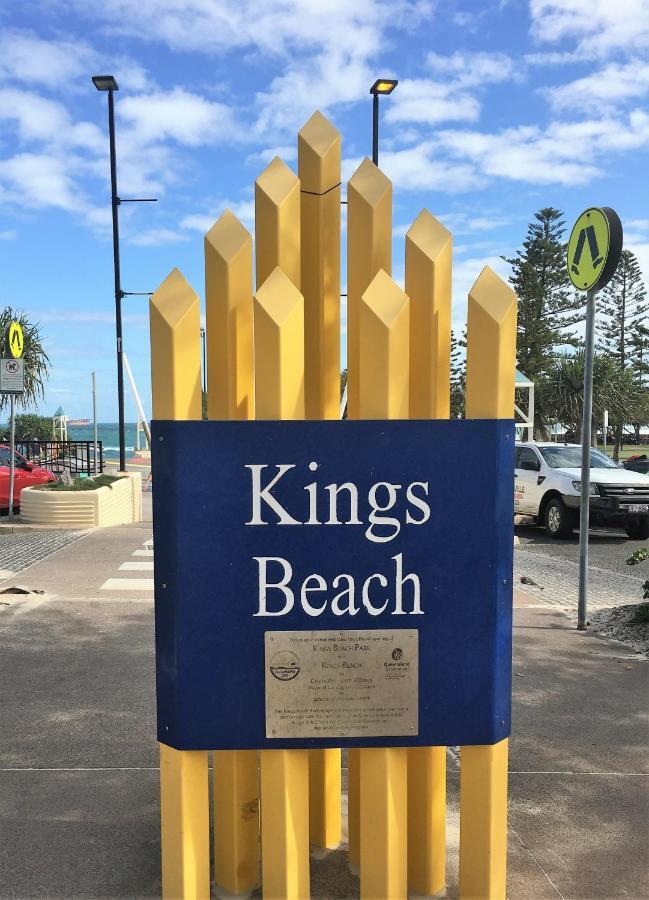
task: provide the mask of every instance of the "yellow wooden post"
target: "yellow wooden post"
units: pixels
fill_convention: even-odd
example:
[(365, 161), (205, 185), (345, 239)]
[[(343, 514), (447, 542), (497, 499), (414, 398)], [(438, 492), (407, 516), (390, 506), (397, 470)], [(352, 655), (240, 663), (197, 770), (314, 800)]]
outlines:
[[(390, 180), (366, 157), (348, 183), (347, 198), (347, 361), (348, 374), (347, 387), (347, 409), (349, 419), (360, 418), (360, 311), (361, 297), (379, 270), (391, 275), (392, 259), (392, 186)], [(354, 768), (359, 764), (359, 752), (351, 751), (348, 755), (348, 830), (349, 860), (353, 866), (360, 863), (360, 827), (358, 817), (359, 805), (360, 775)]]
[(209, 384), (208, 397), (208, 418), (213, 419), (249, 420), (254, 418), (252, 262), (252, 237), (230, 210), (226, 210), (205, 236), (205, 274), (206, 330)]
[(410, 419), (448, 419), (450, 414), (451, 285), (452, 263), (452, 235), (442, 224), (424, 208), (406, 234), (406, 257), (405, 289), (410, 301)]
[(360, 867), (360, 749), (349, 749), (347, 753), (348, 787), (348, 857), (351, 867)]
[[(403, 748), (364, 748), (359, 751), (360, 785), (360, 862), (361, 896), (364, 900), (399, 900), (407, 897), (407, 750)], [(359, 313), (360, 339), (359, 355), (360, 377), (359, 413), (362, 419), (400, 419), (408, 417), (409, 395), (408, 359), (409, 355), (409, 303), (406, 294), (396, 285), (385, 271), (379, 270), (362, 296)]]
[[(210, 896), (208, 765), (208, 753), (203, 751), (180, 751), (161, 743), (160, 752), (162, 891), (164, 899), (205, 900)], [(154, 294), (150, 303), (150, 317), (153, 419), (188, 420), (201, 418), (200, 300), (178, 270), (174, 269)]]
[(301, 281), (300, 236), (300, 184), (298, 178), (282, 160), (276, 156), (258, 178), (255, 185), (255, 237), (256, 283), (258, 289), (278, 266), (299, 290)]
[(264, 900), (306, 900), (310, 895), (310, 878), (309, 873), (308, 750), (262, 750), (261, 755), (261, 795), (263, 894)]
[[(451, 273), (452, 269), (452, 237), (446, 228), (424, 208), (406, 234), (406, 258), (405, 289), (410, 301), (410, 356), (409, 415), (411, 419), (427, 418), (448, 419), (450, 412)], [(422, 747), (408, 749), (408, 883), (410, 891), (424, 895), (432, 895), (442, 890), (445, 884), (446, 838), (446, 747)]]
[[(298, 134), (298, 172), (301, 189), (301, 288), (304, 299), (305, 361), (305, 414), (307, 419), (338, 419), (340, 400), (340, 227), (341, 138), (339, 133), (320, 112), (315, 112)], [(309, 789), (310, 839), (315, 846), (334, 847), (341, 841), (341, 752), (336, 749), (309, 751)]]
[[(506, 895), (508, 739), (494, 745), (461, 747), (460, 763), (460, 897), (464, 900), (502, 900)], [(517, 299), (512, 289), (487, 266), (480, 275), (469, 294), (467, 339), (466, 417), (473, 419), (513, 418), (514, 403)]]
[[(252, 258), (252, 237), (230, 211), (226, 211), (205, 236), (205, 282), (208, 373), (208, 418), (246, 420), (254, 418)], [(251, 890), (259, 881), (259, 813), (256, 751), (219, 751), (214, 752), (213, 790), (214, 794), (214, 880), (232, 894)]]
[(340, 134), (321, 113), (316, 112), (299, 132), (298, 145), (298, 170), (301, 188), (301, 290), (304, 298), (305, 316), (305, 409), (307, 419), (339, 419), (340, 393), (340, 219), (341, 145)]
[[(261, 759), (262, 886), (265, 900), (302, 900), (309, 897), (309, 823), (308, 750), (262, 750)], [(302, 295), (284, 273), (276, 267), (257, 291), (254, 302), (256, 411), (258, 419), (304, 419), (304, 315)]]
[(358, 359), (360, 348), (359, 315), (361, 297), (378, 271), (382, 268), (387, 274), (391, 274), (392, 249), (392, 186), (390, 181), (369, 159), (365, 159), (348, 182), (347, 259), (347, 343), (348, 378), (348, 414), (350, 418), (359, 418), (360, 378)]

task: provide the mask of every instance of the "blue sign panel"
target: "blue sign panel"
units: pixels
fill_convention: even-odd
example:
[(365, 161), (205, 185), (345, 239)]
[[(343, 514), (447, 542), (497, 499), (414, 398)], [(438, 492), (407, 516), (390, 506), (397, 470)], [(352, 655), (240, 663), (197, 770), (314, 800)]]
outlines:
[[(510, 732), (514, 432), (512, 421), (168, 422), (153, 422), (156, 653), (159, 741), (180, 749), (224, 749), (357, 746), (415, 746), (495, 744)], [(343, 729), (334, 707), (350, 702)]]

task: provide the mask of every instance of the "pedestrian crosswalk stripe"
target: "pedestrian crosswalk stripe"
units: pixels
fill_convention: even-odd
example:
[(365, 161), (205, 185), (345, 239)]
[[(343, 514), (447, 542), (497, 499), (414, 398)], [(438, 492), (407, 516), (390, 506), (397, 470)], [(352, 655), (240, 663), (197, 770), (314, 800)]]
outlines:
[(101, 586), (101, 590), (121, 591), (119, 590), (134, 591), (140, 590), (145, 591), (154, 591), (154, 582), (153, 578), (110, 578)]
[(129, 561), (122, 563), (119, 567), (119, 571), (153, 571), (154, 565), (152, 561)]
[(153, 550), (143, 549), (136, 549), (132, 555), (134, 556), (153, 557)]

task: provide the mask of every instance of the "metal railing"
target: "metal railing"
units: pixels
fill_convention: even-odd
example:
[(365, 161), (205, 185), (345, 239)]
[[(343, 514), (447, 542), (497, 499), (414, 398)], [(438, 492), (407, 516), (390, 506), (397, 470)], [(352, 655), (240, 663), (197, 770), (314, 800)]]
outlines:
[[(94, 455), (94, 441), (60, 440), (41, 441), (36, 439), (28, 441), (16, 441), (16, 450), (34, 465), (43, 466), (59, 476), (66, 472), (72, 476), (86, 475), (90, 476), (95, 474)], [(99, 473), (103, 472), (104, 467), (102, 441), (97, 441), (98, 454), (97, 467)]]

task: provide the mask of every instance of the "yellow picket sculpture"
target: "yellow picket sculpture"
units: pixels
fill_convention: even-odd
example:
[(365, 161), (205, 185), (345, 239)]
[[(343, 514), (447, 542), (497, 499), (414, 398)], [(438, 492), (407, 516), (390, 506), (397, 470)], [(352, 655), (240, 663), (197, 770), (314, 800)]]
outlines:
[[(265, 900), (298, 900), (309, 895), (309, 777), (308, 750), (262, 750), (261, 755), (261, 800), (262, 882)], [(256, 399), (258, 419), (304, 419), (304, 305), (302, 295), (280, 268), (275, 268), (255, 294)]]
[[(461, 748), (460, 789), (460, 897), (465, 898), (504, 898), (506, 889), (507, 803), (508, 739), (494, 745), (466, 747)], [(517, 305), (516, 294), (487, 266), (480, 275), (469, 293), (467, 326), (466, 417), (486, 419), (511, 418), (514, 400)]]
[[(208, 419), (248, 420), (254, 417), (253, 309), (252, 284), (252, 236), (228, 209), (205, 236), (205, 283), (207, 366), (210, 376), (210, 390), (208, 394)], [(216, 883), (232, 893), (239, 893), (255, 887), (259, 880), (257, 753), (249, 751), (215, 751), (213, 780), (214, 800), (214, 878)]]
[[(405, 259), (405, 290), (410, 299), (409, 418), (447, 419), (450, 415), (451, 273), (452, 269), (452, 238), (450, 232), (424, 208), (406, 234)], [(408, 882), (411, 890), (422, 895), (433, 895), (445, 886), (446, 802), (446, 747), (418, 748), (408, 749)]]
[[(403, 748), (365, 748), (358, 751), (357, 762), (360, 771), (359, 810), (361, 895), (362, 900), (382, 900), (386, 897), (405, 898), (408, 892), (407, 865), (407, 750)], [(360, 342), (358, 362), (359, 372), (350, 371), (350, 377), (360, 375), (359, 413), (362, 419), (408, 419), (409, 395), (408, 360), (409, 354), (409, 298), (381, 268), (362, 296), (359, 311)]]
[[(208, 753), (203, 751), (180, 751), (160, 743), (161, 829), (162, 883), (165, 898), (181, 897), (187, 900), (208, 900), (210, 893), (209, 816), (208, 779)], [(157, 419), (201, 419), (200, 308), (199, 298), (178, 270), (174, 269), (154, 294), (150, 303), (153, 417)]]
[[(316, 112), (299, 132), (297, 176), (277, 157), (260, 175), (255, 186), (255, 241), (231, 212), (224, 213), (205, 236), (205, 274), (209, 419), (337, 419), (339, 414), (340, 339), (340, 135), (322, 114)], [(425, 209), (419, 214), (406, 236), (405, 291), (392, 281), (392, 185), (376, 165), (365, 159), (348, 184), (347, 252), (349, 417), (358, 419), (449, 418), (452, 235)], [(214, 881), (233, 894), (249, 891), (261, 877), (264, 898), (307, 898), (309, 894), (309, 843), (332, 848), (341, 840), (341, 751), (331, 750), (215, 750), (214, 755)], [(349, 861), (360, 866), (361, 897), (399, 899), (411, 892), (429, 896), (445, 886), (446, 749), (442, 747), (387, 748), (350, 749), (348, 752)], [(164, 898), (208, 898), (210, 893), (208, 751), (180, 751), (160, 744), (163, 890)], [(460, 897), (494, 900), (505, 896), (507, 780), (507, 743), (461, 748)], [(201, 419), (200, 308), (196, 293), (174, 269), (151, 300), (153, 410), (155, 419)], [(466, 418), (513, 418), (516, 319), (516, 296), (492, 270), (484, 269), (469, 296)], [(256, 262), (256, 291), (253, 297), (253, 248)]]

